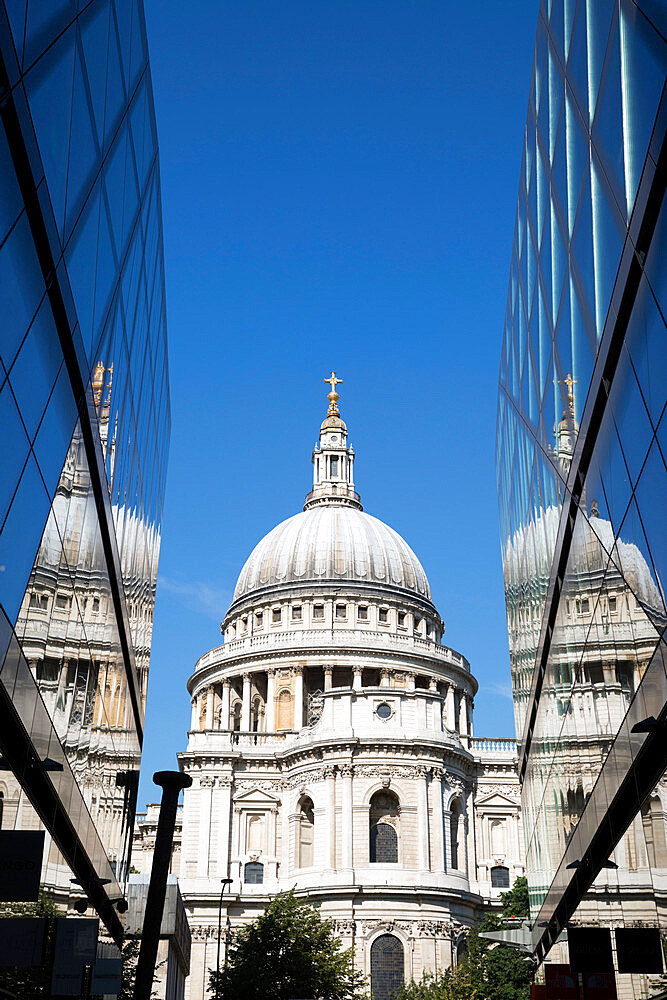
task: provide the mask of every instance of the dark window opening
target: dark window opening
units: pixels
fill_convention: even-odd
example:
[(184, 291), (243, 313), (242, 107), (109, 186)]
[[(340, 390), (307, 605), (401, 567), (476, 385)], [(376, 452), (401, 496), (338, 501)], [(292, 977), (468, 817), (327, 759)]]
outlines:
[(491, 868), (491, 885), (495, 888), (509, 888), (510, 884), (510, 880), (509, 869), (504, 866), (496, 866)]
[(370, 851), (370, 863), (398, 863), (398, 839), (395, 829), (390, 824), (381, 822), (371, 828)]
[(393, 1000), (398, 994), (404, 985), (404, 950), (400, 940), (393, 935), (385, 934), (375, 939), (371, 947), (371, 991), (373, 1000)]
[(244, 867), (244, 882), (248, 884), (262, 884), (263, 882), (264, 865), (258, 862), (247, 862)]

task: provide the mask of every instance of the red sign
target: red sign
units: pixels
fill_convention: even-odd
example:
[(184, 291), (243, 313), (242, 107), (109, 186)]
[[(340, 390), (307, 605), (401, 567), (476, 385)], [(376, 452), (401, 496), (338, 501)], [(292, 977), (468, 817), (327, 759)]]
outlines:
[(584, 995), (584, 1000), (617, 1000), (615, 977), (614, 973), (586, 973), (583, 975)]
[(546, 994), (547, 1000), (579, 1000), (579, 996), (577, 976), (572, 972), (570, 966), (565, 964), (554, 964), (548, 963), (544, 965), (546, 988)]

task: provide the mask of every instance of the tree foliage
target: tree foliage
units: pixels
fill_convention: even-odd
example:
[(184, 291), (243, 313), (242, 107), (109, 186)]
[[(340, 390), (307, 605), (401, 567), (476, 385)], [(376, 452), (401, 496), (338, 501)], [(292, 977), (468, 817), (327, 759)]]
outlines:
[[(487, 941), (479, 936), (480, 932), (495, 930), (502, 926), (502, 918), (494, 914), (488, 914), (477, 927), (469, 932), (466, 942), (466, 950), (459, 964), (439, 976), (424, 976), (421, 981), (408, 984), (396, 1000), (529, 1000), (533, 968), (532, 963), (525, 961), (526, 956), (516, 949)], [(502, 917), (528, 918), (529, 914), (527, 879), (521, 877), (516, 880), (512, 889), (501, 895)]]
[(224, 1000), (264, 1000), (269, 996), (274, 1000), (291, 1000), (295, 998), (319, 998), (323, 1000), (361, 1000), (366, 997), (364, 977), (353, 968), (352, 949), (344, 950), (329, 921), (322, 919), (315, 908), (297, 899), (293, 891), (276, 897), (259, 917), (236, 932), (230, 944), (227, 965), (218, 973), (209, 969), (209, 989), (215, 997), (217, 986)]

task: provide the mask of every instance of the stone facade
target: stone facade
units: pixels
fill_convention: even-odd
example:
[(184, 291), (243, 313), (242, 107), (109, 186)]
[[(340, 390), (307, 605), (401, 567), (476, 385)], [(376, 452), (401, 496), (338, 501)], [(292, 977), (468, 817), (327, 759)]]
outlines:
[[(383, 969), (406, 980), (450, 967), (471, 923), (524, 870), (515, 741), (474, 738), (473, 711), (477, 683), (464, 656), (442, 644), (443, 622), (431, 600), (427, 578), (415, 554), (393, 530), (363, 512), (352, 478), (354, 453), (338, 410), (335, 384), (313, 458), (314, 485), (302, 513), (280, 525), (255, 548), (240, 575), (231, 607), (222, 624), (224, 644), (201, 657), (188, 683), (192, 701), (191, 731), (179, 764), (194, 780), (184, 795), (180, 840), (175, 844), (175, 864), (192, 931), (192, 963), (186, 994), (191, 1000), (207, 997), (207, 973), (224, 953), (228, 932), (258, 915), (276, 893), (293, 888), (331, 918), (345, 945), (353, 947), (357, 967), (371, 978), (376, 1000), (384, 1000)], [(150, 841), (155, 821), (151, 806), (137, 824), (135, 859)], [(223, 891), (220, 950), (217, 937), (222, 878), (232, 881)]]

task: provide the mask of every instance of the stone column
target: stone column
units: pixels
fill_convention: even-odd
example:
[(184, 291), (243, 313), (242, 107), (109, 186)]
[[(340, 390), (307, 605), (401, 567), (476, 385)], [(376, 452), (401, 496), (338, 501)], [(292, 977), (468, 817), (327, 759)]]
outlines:
[(389, 669), (385, 668), (381, 670), (380, 687), (387, 688), (390, 686), (390, 674)]
[(333, 668), (329, 666), (324, 668), (324, 690), (327, 691), (331, 690), (332, 686), (332, 680)]
[(465, 693), (461, 692), (459, 707), (459, 721), (458, 730), (461, 735), (467, 735), (466, 703), (466, 698)]
[[(512, 833), (513, 855), (514, 853), (513, 863), (516, 867), (521, 865), (520, 825), (519, 818), (517, 814), (512, 814)], [(625, 838), (622, 838), (620, 844), (625, 845)]]
[(419, 869), (423, 871), (430, 871), (430, 864), (429, 824), (428, 801), (428, 779), (429, 769), (420, 765), (417, 769), (418, 775), (418, 847)]
[(301, 667), (297, 667), (295, 673), (295, 688), (294, 711), (294, 729), (298, 732), (303, 726), (303, 671)]
[(407, 674), (408, 681), (407, 686), (407, 691), (414, 691), (416, 687), (415, 678), (415, 673), (410, 670)]
[(456, 727), (455, 720), (455, 709), (454, 686), (451, 682), (447, 684), (446, 699), (446, 726), (450, 731), (454, 731)]
[(469, 788), (464, 791), (465, 797), (465, 803), (466, 811), (464, 820), (465, 824), (464, 828), (466, 832), (466, 871), (469, 880), (476, 879), (476, 835), (474, 819), (473, 796), (472, 788)]
[(243, 680), (242, 706), (241, 721), (241, 730), (245, 732), (250, 731), (250, 710), (251, 688), (251, 677), (249, 673), (243, 673)]
[(212, 730), (213, 726), (214, 693), (214, 689), (211, 685), (206, 692), (205, 730)]
[(193, 697), (191, 701), (192, 710), (191, 713), (191, 730), (196, 730), (198, 723), (197, 713), (198, 715), (198, 705), (197, 698)]
[(241, 811), (238, 806), (234, 806), (232, 820), (232, 856), (235, 860), (235, 871), (231, 873), (233, 878), (235, 874), (240, 879), (242, 879), (242, 864), (241, 855), (245, 848), (243, 841), (243, 834), (241, 828)]
[(216, 792), (218, 819), (217, 868), (217, 875), (221, 878), (228, 877), (229, 861), (230, 833), (231, 804), (232, 796), (232, 775), (222, 775), (217, 778), (218, 787)]
[(230, 680), (223, 680), (222, 689), (221, 714), (221, 721), (220, 728), (223, 730), (230, 730)]
[(325, 780), (326, 786), (326, 793), (325, 797), (326, 805), (325, 817), (327, 836), (326, 846), (325, 865), (328, 870), (335, 871), (336, 867), (335, 812), (335, 774), (336, 770), (335, 766), (325, 766), (322, 770), (322, 774)]
[(353, 865), (353, 777), (354, 769), (351, 764), (345, 764), (341, 767), (342, 793), (341, 860), (343, 869), (351, 869)]
[(468, 714), (468, 733), (471, 738), (474, 735), (473, 726), (473, 718), (474, 702), (471, 696), (468, 699), (468, 706), (467, 710)]
[(199, 794), (199, 838), (197, 860), (197, 877), (208, 877), (210, 829), (213, 779), (204, 775), (200, 780)]
[(267, 693), (266, 716), (266, 732), (275, 732), (275, 670), (270, 668), (267, 672)]
[[(104, 665), (103, 671), (98, 672), (97, 694), (98, 702), (96, 708), (94, 725), (98, 727), (104, 725), (104, 693), (106, 688), (106, 684), (108, 669), (108, 663)], [(68, 666), (68, 660), (62, 659), (59, 680), (59, 689), (58, 693), (61, 697), (64, 704), (65, 698), (66, 682)]]
[(444, 813), (443, 808), (445, 773), (441, 771), (435, 775), (431, 784), (432, 794), (432, 810), (434, 829), (434, 868), (438, 871), (446, 871), (446, 849), (444, 831)]
[(360, 666), (355, 666), (353, 669), (353, 689), (358, 690), (362, 690), (362, 674), (363, 668)]

